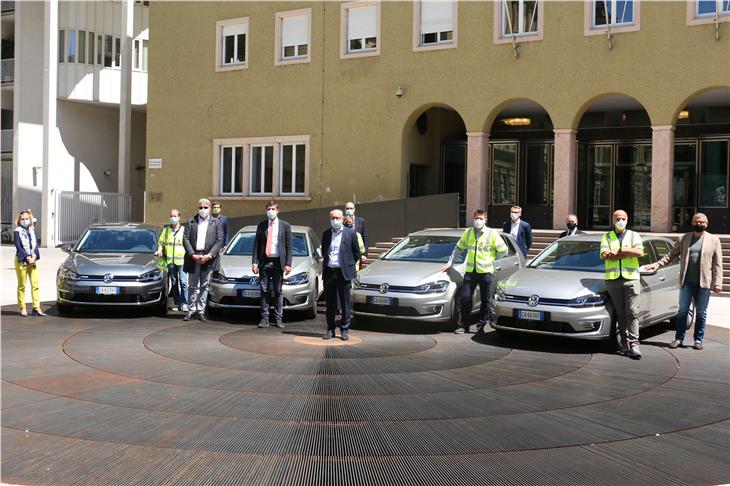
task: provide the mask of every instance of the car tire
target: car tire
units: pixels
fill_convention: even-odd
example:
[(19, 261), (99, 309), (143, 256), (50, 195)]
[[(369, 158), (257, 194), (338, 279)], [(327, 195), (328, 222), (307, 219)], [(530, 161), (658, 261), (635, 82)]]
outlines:
[(167, 298), (164, 298), (161, 303), (158, 304), (155, 310), (155, 314), (159, 316), (164, 317), (166, 316), (168, 311), (167, 304)]
[(57, 310), (60, 315), (69, 315), (73, 313), (74, 306), (73, 305), (63, 304), (57, 302), (56, 305)]
[(616, 318), (611, 315), (611, 327), (608, 338), (606, 341), (606, 347), (608, 351), (612, 353), (616, 351), (620, 350), (620, 337), (618, 329), (618, 322)]

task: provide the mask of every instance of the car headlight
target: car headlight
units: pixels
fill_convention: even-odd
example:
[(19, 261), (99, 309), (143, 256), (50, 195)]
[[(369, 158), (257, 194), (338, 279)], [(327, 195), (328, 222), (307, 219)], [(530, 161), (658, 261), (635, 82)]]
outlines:
[(158, 281), (162, 279), (163, 274), (161, 270), (155, 269), (156, 270), (149, 271), (142, 274), (138, 279), (138, 281), (143, 282), (149, 282)]
[(502, 289), (501, 288), (497, 288), (495, 292), (494, 300), (497, 301), (501, 302), (506, 301), (506, 295)]
[(223, 284), (228, 283), (228, 281), (226, 277), (222, 274), (218, 272), (214, 272), (211, 276), (211, 282), (217, 284)]
[(449, 281), (441, 280), (424, 284), (416, 288), (415, 291), (417, 293), (439, 293), (444, 292), (447, 290), (450, 283)]
[(285, 278), (283, 283), (286, 285), (300, 285), (305, 284), (309, 282), (309, 276), (307, 272), (304, 272)]
[(60, 273), (60, 277), (66, 280), (70, 280), (74, 281), (79, 279), (79, 275), (74, 271), (68, 268), (63, 268)]
[(569, 301), (568, 305), (576, 307), (584, 307), (599, 306), (604, 304), (604, 300), (602, 296), (597, 294), (590, 294), (577, 297)]

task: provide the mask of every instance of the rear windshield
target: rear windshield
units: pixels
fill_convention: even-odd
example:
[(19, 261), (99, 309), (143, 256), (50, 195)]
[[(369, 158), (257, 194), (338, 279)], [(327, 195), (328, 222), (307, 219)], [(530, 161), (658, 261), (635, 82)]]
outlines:
[[(252, 255), (255, 236), (255, 232), (245, 232), (237, 234), (229, 245), (225, 253), (227, 255), (244, 256), (248, 256)], [(296, 257), (307, 256), (309, 255), (307, 239), (305, 233), (292, 233), (292, 255)]]
[(155, 232), (150, 229), (136, 229), (122, 228), (118, 229), (102, 228), (93, 228), (88, 230), (83, 234), (76, 247), (75, 251), (87, 253), (154, 253), (157, 248), (157, 238)]
[(574, 241), (558, 240), (547, 248), (528, 264), (528, 268), (538, 268), (560, 270), (577, 270), (595, 272), (605, 272), (605, 267), (604, 261), (600, 259), (599, 253), (600, 247), (600, 242), (596, 241)]

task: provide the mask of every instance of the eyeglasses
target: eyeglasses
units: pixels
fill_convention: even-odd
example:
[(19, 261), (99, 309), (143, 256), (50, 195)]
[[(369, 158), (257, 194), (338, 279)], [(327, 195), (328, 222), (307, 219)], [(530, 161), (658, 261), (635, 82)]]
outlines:
[(199, 206), (199, 209), (208, 209), (211, 207), (207, 206)]

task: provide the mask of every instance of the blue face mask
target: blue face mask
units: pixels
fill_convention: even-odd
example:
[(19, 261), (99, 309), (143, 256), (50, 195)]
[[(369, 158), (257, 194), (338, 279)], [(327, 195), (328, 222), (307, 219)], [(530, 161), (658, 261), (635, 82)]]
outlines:
[(20, 223), (20, 225), (24, 228), (29, 228), (30, 224), (30, 220), (22, 220)]
[(353, 216), (355, 211), (353, 210), (355, 209), (345, 209), (345, 215), (348, 216)]
[(342, 228), (343, 223), (341, 219), (334, 219), (332, 220), (331, 221), (331, 225), (333, 229), (337, 230), (341, 228)]
[(272, 209), (268, 210), (267, 209), (266, 214), (267, 218), (271, 220), (275, 219), (278, 213), (276, 210), (270, 210)]

